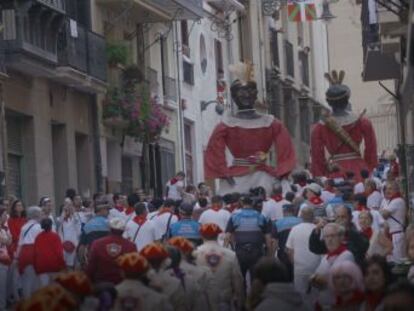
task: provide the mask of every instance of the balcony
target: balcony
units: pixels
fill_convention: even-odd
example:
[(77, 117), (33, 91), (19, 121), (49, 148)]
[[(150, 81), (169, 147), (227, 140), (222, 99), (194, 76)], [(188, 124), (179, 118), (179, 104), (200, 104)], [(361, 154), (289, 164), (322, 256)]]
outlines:
[(362, 4), (362, 12), (361, 16), (362, 26), (363, 63), (363, 81), (375, 81), (392, 79), (396, 79), (400, 78), (401, 72), (401, 65), (396, 60), (393, 53), (391, 55), (385, 52), (394, 52), (396, 47), (395, 42), (388, 42), (394, 46), (387, 45), (387, 37), (385, 40), (381, 41), (380, 30), (380, 24), (369, 24), (369, 11), (368, 4), (365, 0)]
[(39, 3), (50, 8), (59, 12), (64, 13), (65, 11), (65, 0), (35, 0)]
[(1, 48), (5, 50), (7, 65), (11, 68), (35, 76), (44, 76), (49, 77), (53, 76), (53, 69), (57, 62), (57, 38), (63, 22), (64, 15), (56, 10), (49, 9), (48, 6), (43, 5), (43, 1), (32, 1), (32, 2), (21, 4), (16, 3), (9, 8), (1, 10), (1, 22), (4, 26), (0, 41)]
[(236, 0), (208, 0), (207, 2), (213, 7), (218, 10), (221, 11), (234, 11), (234, 10), (242, 12), (245, 10), (245, 7), (240, 1)]
[(56, 79), (65, 84), (80, 90), (93, 93), (105, 91), (105, 82), (107, 78), (106, 70), (105, 39), (99, 35), (87, 30), (75, 22), (68, 19), (64, 23), (64, 28), (60, 35), (59, 39), (60, 45), (58, 49), (58, 64), (56, 70)]
[(168, 21), (173, 20), (196, 20), (202, 18), (204, 14), (202, 4), (202, 0), (128, 0), (124, 1), (116, 0), (96, 0), (97, 4), (113, 12), (123, 13), (124, 12), (128, 12), (134, 20), (144, 23)]

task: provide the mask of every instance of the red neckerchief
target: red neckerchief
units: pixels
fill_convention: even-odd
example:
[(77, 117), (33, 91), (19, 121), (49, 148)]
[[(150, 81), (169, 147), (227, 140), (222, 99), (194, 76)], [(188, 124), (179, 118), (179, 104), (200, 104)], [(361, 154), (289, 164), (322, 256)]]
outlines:
[(134, 212), (134, 208), (129, 206), (125, 209), (125, 213), (126, 215), (130, 215)]
[(324, 202), (319, 196), (315, 196), (310, 199), (308, 200), (314, 205), (320, 205), (324, 203)]
[(384, 297), (384, 293), (382, 292), (378, 293), (368, 292), (366, 294), (366, 301), (371, 310), (375, 310), (381, 303)]
[(351, 299), (347, 301), (343, 301), (343, 299), (342, 298), (337, 296), (335, 306), (338, 307), (344, 307), (351, 306), (359, 304), (364, 301), (365, 297), (364, 293), (358, 290), (355, 290)]
[(179, 180), (175, 177), (173, 177), (170, 181), (170, 185), (173, 185), (177, 183), (178, 181)]
[(212, 204), (210, 208), (215, 211), (218, 212), (221, 208), (222, 206), (219, 204)]
[(138, 216), (135, 216), (133, 219), (133, 221), (139, 225), (140, 226), (142, 226), (146, 221), (147, 220), (146, 215), (142, 215)]
[(358, 204), (356, 208), (356, 211), (362, 212), (363, 211), (369, 211), (369, 210), (365, 205), (359, 204)]
[(164, 207), (163, 207), (159, 210), (158, 215), (159, 216), (166, 213), (171, 213), (171, 212), (170, 208)]
[(304, 187), (308, 184), (307, 183), (306, 181), (301, 181), (297, 183), (299, 184), (298, 185), (302, 186), (300, 187)]
[(371, 227), (367, 227), (369, 228), (363, 229), (362, 228), (361, 233), (369, 239), (367, 240), (370, 240), (373, 234), (373, 231)]
[(347, 247), (346, 246), (342, 244), (341, 246), (340, 246), (335, 250), (331, 252), (328, 252), (327, 255), (327, 259), (332, 258), (330, 257), (338, 256), (343, 253), (343, 252), (347, 250)]
[(283, 196), (281, 195), (276, 195), (272, 196), (272, 199), (277, 202), (279, 202), (283, 200)]
[(115, 205), (115, 207), (114, 208), (120, 212), (123, 212), (125, 210), (124, 206), (120, 205)]
[(402, 196), (400, 192), (398, 192), (394, 194), (390, 197), (390, 202), (395, 199), (403, 197)]

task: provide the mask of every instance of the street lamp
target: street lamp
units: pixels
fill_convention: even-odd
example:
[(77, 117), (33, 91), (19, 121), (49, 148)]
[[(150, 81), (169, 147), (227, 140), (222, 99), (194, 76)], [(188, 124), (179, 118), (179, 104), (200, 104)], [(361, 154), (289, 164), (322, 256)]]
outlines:
[(213, 100), (209, 101), (201, 101), (200, 104), (201, 108), (201, 112), (205, 111), (210, 104), (216, 103), (215, 110), (217, 114), (222, 115), (224, 112), (224, 108), (223, 104), (219, 102), (216, 100)]
[(324, 21), (324, 22), (328, 23), (333, 19), (337, 17), (333, 15), (330, 10), (330, 3), (332, 3), (328, 0), (324, 0), (322, 6), (322, 13), (319, 19)]

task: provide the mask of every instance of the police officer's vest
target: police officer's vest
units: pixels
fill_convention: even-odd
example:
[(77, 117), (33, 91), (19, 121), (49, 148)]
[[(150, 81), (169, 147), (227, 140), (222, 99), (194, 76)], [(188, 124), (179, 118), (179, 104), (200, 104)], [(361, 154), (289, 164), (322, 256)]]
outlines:
[(231, 216), (231, 220), (233, 227), (234, 231), (234, 235), (236, 244), (246, 244), (250, 243), (257, 244), (262, 244), (264, 241), (264, 235), (263, 230), (265, 229), (267, 221), (264, 216), (257, 211), (253, 209), (242, 209), (237, 213)]

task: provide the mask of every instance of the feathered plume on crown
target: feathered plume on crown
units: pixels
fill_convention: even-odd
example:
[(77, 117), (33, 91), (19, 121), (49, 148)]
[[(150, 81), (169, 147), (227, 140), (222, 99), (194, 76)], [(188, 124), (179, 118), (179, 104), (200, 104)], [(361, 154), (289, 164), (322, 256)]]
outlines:
[(338, 85), (342, 84), (343, 81), (345, 76), (345, 71), (341, 70), (339, 73), (335, 70), (334, 70), (330, 73), (325, 73), (325, 78), (329, 81), (330, 85)]
[(250, 62), (242, 63), (240, 62), (236, 64), (229, 65), (229, 71), (233, 74), (235, 81), (240, 81), (240, 83), (244, 85), (250, 82), (254, 81), (254, 65)]

